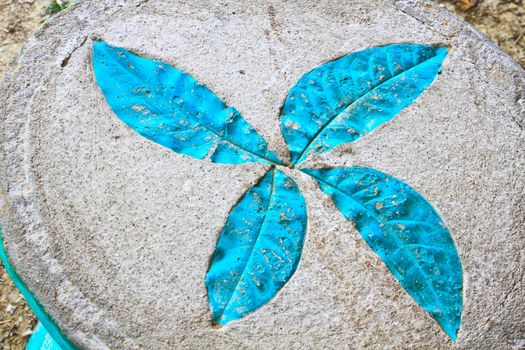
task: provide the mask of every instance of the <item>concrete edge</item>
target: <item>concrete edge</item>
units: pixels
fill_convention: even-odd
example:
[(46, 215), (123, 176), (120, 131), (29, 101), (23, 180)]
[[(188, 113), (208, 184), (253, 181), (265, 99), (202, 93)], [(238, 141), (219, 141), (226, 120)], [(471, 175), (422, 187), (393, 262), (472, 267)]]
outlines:
[(513, 68), (518, 68), (525, 77), (525, 67), (523, 67), (512, 57), (506, 52), (494, 41), (485, 34), (481, 32), (470, 23), (458, 17), (447, 9), (437, 4), (435, 1), (427, 0), (422, 1), (418, 0), (389, 0), (401, 11), (419, 21), (424, 23), (440, 20), (435, 16), (431, 16), (427, 18), (421, 18), (420, 13), (425, 13), (425, 6), (427, 6), (446, 17), (451, 21), (447, 23), (456, 26), (457, 32), (452, 35), (456, 36), (462, 32), (465, 34), (469, 34), (487, 44), (492, 49), (496, 51), (501, 55), (505, 56), (509, 59), (504, 63), (509, 64)]
[(34, 295), (27, 287), (21, 279), (9, 261), (9, 257), (5, 248), (4, 247), (4, 243), (1, 226), (0, 228), (0, 258), (8, 274), (17, 288), (21, 293), (36, 316), (51, 336), (59, 345), (64, 350), (76, 350), (80, 349), (76, 346), (67, 338), (54, 321), (47, 313), (45, 309), (35, 297)]

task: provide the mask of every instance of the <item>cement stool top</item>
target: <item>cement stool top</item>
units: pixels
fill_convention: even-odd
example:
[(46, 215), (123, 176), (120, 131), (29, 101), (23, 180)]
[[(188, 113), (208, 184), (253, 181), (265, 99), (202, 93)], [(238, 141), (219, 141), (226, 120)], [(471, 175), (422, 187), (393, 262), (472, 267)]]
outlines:
[[(89, 349), (257, 348), (450, 349), (518, 349), (525, 344), (525, 94), (525, 71), (487, 39), (434, 4), (424, 1), (207, 1), (102, 1), (83, 1), (49, 22), (31, 39), (0, 85), (1, 152), (0, 165), (0, 221), (5, 249), (20, 278), (68, 338), (79, 347)], [(245, 317), (222, 327), (213, 325), (204, 281), (218, 238), (233, 206), (270, 168), (261, 164), (222, 165), (178, 154), (140, 136), (115, 116), (97, 85), (92, 66), (93, 44), (98, 40), (177, 67), (206, 85), (229, 105), (235, 106), (281, 159), (288, 159), (288, 149), (280, 131), (278, 116), (288, 92), (303, 74), (326, 62), (360, 50), (395, 43), (443, 45), (449, 50), (440, 75), (414, 102), (394, 119), (357, 141), (307, 160), (310, 167), (360, 166), (373, 168), (402, 180), (423, 195), (442, 216), (454, 240), (463, 268), (463, 313), (457, 343), (453, 344), (432, 318), (408, 294), (310, 176), (285, 167), (278, 168), (295, 179), (305, 199), (308, 213), (308, 229), (299, 267), (287, 284), (269, 303)]]

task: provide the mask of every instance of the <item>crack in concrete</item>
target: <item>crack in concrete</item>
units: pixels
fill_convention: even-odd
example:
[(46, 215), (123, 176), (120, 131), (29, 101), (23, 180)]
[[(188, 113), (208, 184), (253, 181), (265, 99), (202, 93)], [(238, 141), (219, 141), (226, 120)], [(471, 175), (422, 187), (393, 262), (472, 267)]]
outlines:
[(86, 36), (85, 35), (81, 43), (77, 46), (62, 60), (61, 64), (61, 68), (65, 68), (68, 65), (71, 58), (74, 53), (86, 43), (88, 37)]

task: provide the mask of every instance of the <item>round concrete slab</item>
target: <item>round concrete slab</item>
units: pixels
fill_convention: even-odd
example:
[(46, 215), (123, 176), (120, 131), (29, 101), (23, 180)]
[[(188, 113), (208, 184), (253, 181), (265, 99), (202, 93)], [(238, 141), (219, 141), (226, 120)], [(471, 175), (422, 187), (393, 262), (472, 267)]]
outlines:
[[(62, 330), (75, 343), (85, 349), (261, 348), (446, 349), (522, 349), (525, 345), (525, 133), (525, 71), (482, 36), (431, 3), (416, 1), (249, 1), (104, 1), (83, 1), (42, 27), (9, 70), (0, 88), (1, 143), (0, 174), (0, 214), (7, 253), (20, 276)], [(212, 327), (204, 280), (219, 233), (233, 205), (269, 168), (262, 165), (219, 165), (180, 156), (139, 136), (114, 116), (96, 84), (91, 64), (92, 45), (96, 38), (186, 70), (238, 109), (280, 156), (288, 156), (277, 118), (286, 94), (300, 76), (321, 63), (364, 48), (400, 42), (446, 45), (450, 50), (441, 75), (415, 103), (390, 122), (355, 143), (309, 161), (310, 166), (367, 165), (403, 180), (425, 196), (444, 217), (457, 246), (464, 270), (464, 309), (458, 341), (453, 345), (434, 320), (413, 301), (359, 235), (309, 177), (291, 170), (308, 204), (309, 228), (300, 268), (281, 292), (267, 305), (239, 321), (222, 328)]]

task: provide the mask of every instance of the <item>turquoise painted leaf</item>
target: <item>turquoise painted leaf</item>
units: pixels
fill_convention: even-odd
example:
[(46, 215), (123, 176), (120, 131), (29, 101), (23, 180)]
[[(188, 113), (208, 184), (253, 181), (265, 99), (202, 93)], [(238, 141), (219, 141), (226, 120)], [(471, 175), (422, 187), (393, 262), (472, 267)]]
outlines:
[(281, 163), (277, 156), (268, 149), (266, 141), (252, 128), (235, 108), (229, 107), (215, 94), (188, 74), (161, 62), (139, 57), (123, 49), (110, 46), (103, 42), (95, 42), (93, 50), (93, 63), (96, 80), (108, 103), (117, 116), (139, 134), (176, 152), (200, 159), (210, 155), (213, 163), (237, 164), (249, 162)]
[(293, 165), (300, 163), (312, 152), (316, 154), (328, 151), (340, 145), (355, 141), (375, 128), (395, 117), (401, 110), (411, 104), (433, 81), (441, 69), (441, 64), (447, 53), (447, 49), (413, 44), (398, 44), (369, 49), (348, 55), (320, 66), (303, 76), (291, 90), (285, 101), (280, 117), (282, 132), (289, 149)]
[(295, 272), (299, 262), (306, 233), (307, 215), (304, 198), (293, 180), (280, 171), (272, 169), (253, 187), (249, 190), (231, 212), (218, 241), (206, 279), (207, 291), (214, 322), (224, 325), (231, 321), (236, 320), (266, 304), (282, 288)]
[(322, 191), (330, 196), (345, 218), (354, 221), (358, 231), (375, 253), (379, 256), (405, 289), (433, 318), (437, 320), (443, 329), (454, 341), (461, 321), (462, 301), (462, 266), (454, 243), (448, 230), (438, 214), (424, 198), (408, 185), (392, 177), (375, 170), (367, 168), (352, 167), (339, 169), (303, 170), (317, 181)]

